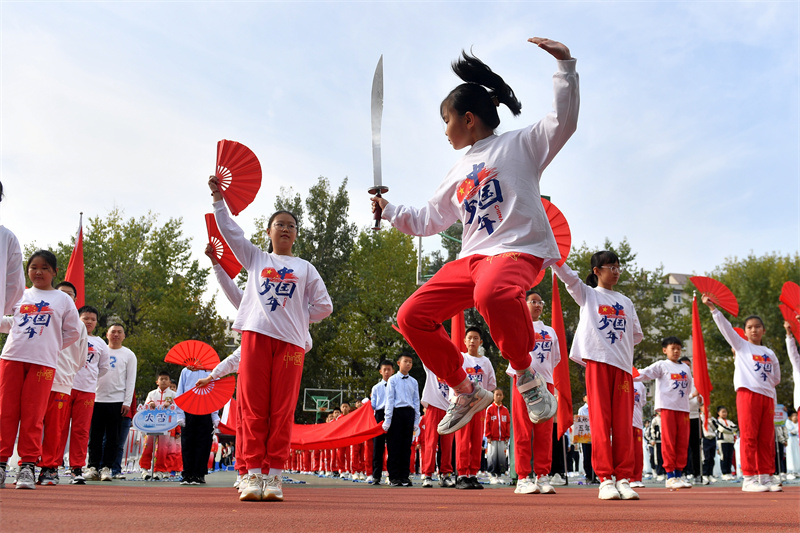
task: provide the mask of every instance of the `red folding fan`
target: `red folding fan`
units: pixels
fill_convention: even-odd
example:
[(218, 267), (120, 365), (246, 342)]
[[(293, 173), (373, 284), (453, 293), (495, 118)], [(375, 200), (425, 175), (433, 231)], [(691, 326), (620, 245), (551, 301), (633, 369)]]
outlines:
[(220, 233), (213, 214), (206, 214), (205, 217), (209, 242), (213, 248), (216, 258), (220, 265), (232, 280), (241, 272), (242, 266), (238, 261)]
[(165, 358), (165, 362), (177, 364), (188, 367), (205, 370), (211, 370), (219, 364), (220, 358), (214, 349), (209, 345), (203, 342), (194, 340), (186, 340), (175, 345), (168, 353)]
[(780, 301), (796, 312), (794, 313), (800, 314), (800, 287), (798, 284), (791, 281), (786, 281), (783, 286), (780, 297)]
[(233, 215), (237, 215), (253, 201), (260, 188), (262, 176), (261, 166), (255, 154), (243, 144), (234, 141), (222, 140), (217, 144), (216, 174), (220, 181), (220, 191), (228, 207)]
[(731, 292), (729, 288), (722, 283), (712, 278), (700, 276), (694, 276), (689, 278), (695, 286), (702, 294), (707, 295), (715, 305), (729, 312), (734, 316), (738, 316), (739, 309), (739, 305), (735, 295)]
[(785, 321), (786, 321), (790, 324), (790, 328), (794, 337), (796, 340), (800, 339), (800, 324), (796, 317), (798, 313), (786, 305), (784, 304), (780, 304), (779, 307)]
[(235, 388), (235, 376), (228, 376), (217, 380), (213, 380), (204, 386), (196, 386), (180, 395), (175, 398), (175, 403), (185, 412), (196, 415), (205, 415), (219, 410), (231, 399)]
[[(542, 203), (544, 207), (559, 249), (561, 259), (556, 263), (560, 266), (564, 264), (570, 252), (571, 246), (571, 234), (567, 220), (561, 211), (547, 199), (541, 198)], [(541, 269), (532, 286), (537, 286), (544, 278), (546, 269)]]

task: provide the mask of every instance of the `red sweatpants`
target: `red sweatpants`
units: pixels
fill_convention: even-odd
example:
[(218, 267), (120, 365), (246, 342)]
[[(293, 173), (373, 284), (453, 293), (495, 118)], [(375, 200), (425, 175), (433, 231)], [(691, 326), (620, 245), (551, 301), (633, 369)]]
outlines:
[(482, 442), (485, 417), (476, 415), (472, 419), (466, 426), (455, 432), (456, 450), (456, 467), (459, 476), (476, 476), (480, 470), (481, 462)]
[(241, 476), (247, 474), (247, 467), (244, 458), (244, 440), (242, 418), (241, 402), (239, 399), (240, 393), (238, 388), (237, 393), (236, 411), (237, 421), (237, 426), (235, 430), (235, 438), (236, 438), (234, 451), (235, 465), (238, 472)]
[(367, 476), (373, 475), (373, 459), (374, 443), (373, 439), (369, 439), (366, 443), (365, 464), (365, 472)]
[(641, 429), (633, 427), (633, 442), (634, 464), (634, 468), (632, 477), (630, 481), (642, 481), (643, 467), (643, 433)]
[(349, 447), (342, 447), (335, 450), (337, 466), (337, 471), (344, 473), (348, 473), (351, 471), (350, 458), (349, 451), (350, 453)]
[(62, 440), (62, 436), (66, 433), (69, 417), (70, 394), (51, 391), (49, 397), (46, 411), (44, 421), (41, 457), (39, 466), (49, 468), (58, 468), (63, 462), (63, 451), (60, 445)]
[(362, 443), (351, 445), (350, 449), (351, 465), (351, 471), (354, 473), (362, 473), (364, 470), (364, 451), (365, 443)]
[(677, 411), (666, 409), (661, 409), (661, 424), (663, 468), (668, 473), (678, 470), (681, 471), (686, 467), (689, 441), (690, 424), (688, 412)]
[(69, 456), (69, 465), (70, 469), (82, 468), (86, 465), (87, 451), (95, 397), (95, 393), (86, 392), (73, 389), (70, 396), (70, 400), (66, 408), (67, 420), (71, 419), (71, 427), (69, 422), (65, 423), (65, 429), (62, 433), (59, 450), (59, 454), (63, 457), (66, 447), (68, 436), (70, 441)]
[(592, 468), (601, 482), (615, 476), (617, 480), (632, 478), (634, 458), (631, 448), (633, 444), (632, 417), (633, 413), (633, 389), (632, 374), (608, 364), (586, 360), (586, 383), (592, 443)]
[(244, 449), (243, 457), (248, 470), (261, 469), (265, 474), (270, 467), (282, 468), (289, 455), (294, 412), (298, 397), (305, 352), (302, 348), (250, 331), (244, 331), (241, 337), (242, 353), (239, 372), (240, 402), (242, 406), (242, 417), (239, 422), (242, 426)]
[(772, 474), (775, 470), (775, 461), (774, 410), (774, 402), (773, 398), (753, 392), (747, 389), (739, 388), (736, 393), (737, 414), (740, 432), (740, 456), (742, 475), (747, 476), (766, 474)]
[[(534, 471), (537, 477), (544, 475), (549, 475), (552, 463), (553, 427), (555, 417), (543, 422), (536, 424), (530, 421), (526, 404), (522, 396), (518, 391), (516, 385), (517, 377), (515, 374), (512, 390), (512, 402), (514, 415), (512, 419), (514, 442), (514, 464), (516, 472), (519, 478), (527, 477)], [(548, 383), (547, 388), (552, 394), (555, 390), (554, 385)], [(530, 465), (533, 457), (533, 469)]]
[(146, 437), (144, 449), (140, 458), (139, 465), (142, 470), (150, 470), (152, 465), (153, 451), (156, 447), (156, 454), (155, 465), (153, 469), (156, 472), (169, 472), (171, 465), (167, 455), (172, 451), (172, 446), (169, 445), (170, 436), (162, 435), (158, 436), (158, 441), (156, 444), (156, 437), (151, 435)]
[(526, 254), (511, 252), (494, 256), (472, 255), (445, 264), (433, 277), (409, 297), (399, 309), (397, 318), (399, 329), (427, 367), (450, 386), (455, 387), (466, 379), (461, 353), (452, 342), (441, 323), (469, 307), (476, 307), (487, 323), (493, 340), (514, 369), (527, 369), (531, 362), (530, 352), (535, 344), (533, 327), (525, 300), (525, 293), (532, 285), (543, 263), (542, 259)]
[(41, 452), (43, 423), (55, 370), (46, 366), (4, 359), (0, 359), (0, 462), (7, 462), (13, 452), (16, 439), (20, 462), (33, 463), (38, 462)]
[(436, 465), (437, 443), (441, 450), (439, 470), (440, 475), (453, 473), (452, 454), (452, 445), (455, 434), (439, 435), (437, 429), (438, 425), (445, 414), (444, 410), (429, 405), (426, 410), (427, 421), (425, 430), (420, 435), (421, 473), (428, 476), (432, 475), (436, 469)]

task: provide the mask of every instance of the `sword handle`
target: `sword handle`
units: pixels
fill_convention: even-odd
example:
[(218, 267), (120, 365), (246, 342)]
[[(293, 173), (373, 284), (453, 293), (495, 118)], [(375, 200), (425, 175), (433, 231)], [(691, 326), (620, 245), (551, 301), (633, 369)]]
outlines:
[[(381, 229), (381, 223), (382, 209), (379, 204), (375, 204), (374, 218), (373, 216), (374, 224), (371, 229), (378, 231)], [(382, 193), (388, 192), (388, 188), (383, 186), (379, 187), (374, 187), (369, 189), (369, 193), (380, 198), (382, 197)]]

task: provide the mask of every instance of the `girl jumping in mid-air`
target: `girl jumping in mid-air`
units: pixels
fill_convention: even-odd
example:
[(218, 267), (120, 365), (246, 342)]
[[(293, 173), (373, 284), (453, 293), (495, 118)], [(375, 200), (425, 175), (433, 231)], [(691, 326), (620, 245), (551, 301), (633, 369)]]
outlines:
[(292, 247), (297, 237), (297, 219), (291, 212), (278, 211), (269, 218), (267, 229), (270, 244), (268, 252), (261, 251), (247, 239), (241, 229), (230, 217), (220, 192), (218, 178), (212, 175), (208, 182), (213, 195), (216, 222), (222, 235), (236, 258), (248, 272), (247, 284), (232, 328), (242, 334), (238, 389), (242, 415), (241, 421), (244, 440), (244, 458), (248, 472), (239, 499), (245, 501), (282, 501), (281, 472), (289, 456), (294, 411), (298, 396), (305, 352), (310, 348), (309, 323), (321, 321), (332, 312), (332, 304), (324, 283), (313, 265), (292, 255)]
[(539, 185), (541, 174), (576, 129), (579, 104), (578, 77), (570, 50), (560, 42), (534, 37), (529, 40), (559, 60), (554, 80), (555, 110), (540, 121), (523, 129), (496, 135), (494, 131), (500, 124), (497, 107), (503, 103), (517, 116), (522, 108), (512, 89), (484, 63), (466, 53), (451, 67), (464, 82), (453, 90), (439, 106), (448, 139), (455, 150), (471, 147), (445, 178), (427, 205), (421, 208), (390, 204), (384, 198), (372, 197), (373, 209), (382, 208), (382, 217), (403, 233), (425, 236), (439, 233), (460, 219), (463, 223), (462, 248), (459, 259), (448, 263), (406, 301), (397, 314), (399, 329), (429, 369), (457, 393), (438, 427), (439, 434), (453, 433), (468, 423), (474, 414), (483, 410), (493, 401), (493, 395), (468, 379), (462, 365), (462, 356), (449, 338), (441, 322), (474, 305), (483, 316), (498, 347), (518, 375), (517, 386), (525, 400), (532, 421), (537, 422), (553, 417), (557, 406), (543, 379), (528, 370), (536, 338), (524, 298), (540, 270), (561, 257), (541, 201)]
[(551, 267), (566, 285), (569, 293), (580, 307), (580, 317), (569, 358), (586, 367), (585, 375), (589, 416), (592, 438), (592, 468), (601, 483), (598, 498), (605, 500), (638, 500), (639, 496), (629, 485), (634, 473), (633, 430), (634, 387), (633, 382), (633, 349), (644, 337), (632, 300), (613, 290), (619, 279), (621, 270), (618, 256), (609, 250), (594, 253), (591, 259), (592, 273), (587, 276), (585, 284), (567, 265)]

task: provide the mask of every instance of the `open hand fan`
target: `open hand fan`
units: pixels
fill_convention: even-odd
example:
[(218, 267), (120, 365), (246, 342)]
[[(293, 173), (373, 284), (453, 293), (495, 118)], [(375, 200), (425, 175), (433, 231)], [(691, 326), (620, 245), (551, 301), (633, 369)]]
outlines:
[(220, 358), (214, 349), (209, 345), (203, 342), (194, 340), (187, 340), (176, 344), (168, 353), (165, 358), (165, 362), (177, 364), (188, 367), (205, 370), (211, 370), (219, 364)]
[(738, 316), (739, 309), (739, 305), (735, 295), (731, 292), (729, 288), (722, 283), (712, 278), (700, 276), (694, 276), (689, 278), (697, 289), (703, 294), (708, 295), (712, 302), (717, 306), (729, 312), (734, 316)]
[[(561, 258), (557, 263), (560, 266), (564, 264), (570, 252), (571, 246), (571, 232), (567, 220), (561, 211), (547, 199), (541, 198), (542, 203), (544, 207), (560, 252)], [(546, 269), (541, 269), (532, 286), (535, 287), (544, 279)]]
[(238, 261), (220, 233), (213, 214), (206, 214), (205, 217), (209, 242), (213, 248), (216, 258), (220, 265), (232, 280), (240, 273), (242, 266)]
[(800, 314), (800, 286), (796, 283), (787, 280), (783, 285), (780, 297), (780, 301), (793, 310), (795, 313)]
[(180, 395), (175, 398), (175, 403), (185, 412), (196, 415), (205, 415), (219, 410), (231, 399), (235, 388), (235, 376), (228, 376), (217, 380), (213, 380), (205, 386), (196, 386)]
[(228, 207), (233, 215), (237, 215), (253, 201), (260, 188), (262, 175), (261, 166), (255, 154), (243, 144), (228, 140), (218, 141), (217, 150), (216, 168), (215, 175), (220, 179), (220, 191)]
[(790, 328), (794, 337), (796, 340), (800, 339), (800, 321), (799, 323), (796, 317), (799, 314), (785, 304), (780, 304), (779, 306), (784, 319), (784, 320), (790, 324)]

